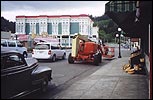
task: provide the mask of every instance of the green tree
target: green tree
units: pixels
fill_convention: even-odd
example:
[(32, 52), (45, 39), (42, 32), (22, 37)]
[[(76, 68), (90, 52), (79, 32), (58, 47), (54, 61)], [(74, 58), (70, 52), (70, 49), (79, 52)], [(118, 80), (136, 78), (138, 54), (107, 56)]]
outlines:
[(1, 31), (6, 31), (7, 32), (12, 31), (10, 32), (15, 33), (15, 22), (10, 21), (6, 19), (3, 17), (1, 17)]
[(114, 41), (115, 35), (115, 34), (117, 31), (118, 25), (111, 19), (106, 15), (105, 15), (98, 17), (93, 17), (91, 14), (90, 17), (94, 22), (93, 26), (95, 27), (96, 26), (100, 27), (99, 28), (99, 35), (100, 39), (101, 39), (105, 42), (110, 42)]
[(99, 37), (100, 39), (104, 41), (105, 41), (106, 36), (106, 32), (104, 30), (100, 30), (98, 31)]
[(93, 23), (93, 27), (95, 27), (99, 25), (97, 24), (99, 23), (95, 22)]

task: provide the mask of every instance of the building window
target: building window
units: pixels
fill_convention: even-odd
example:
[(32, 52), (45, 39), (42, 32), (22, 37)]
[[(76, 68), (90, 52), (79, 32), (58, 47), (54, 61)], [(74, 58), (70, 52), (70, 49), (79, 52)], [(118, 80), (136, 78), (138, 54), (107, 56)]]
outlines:
[(23, 33), (23, 24), (21, 27), (21, 33)]
[(85, 28), (83, 24), (82, 27), (82, 32), (84, 33), (85, 32), (84, 29)]
[(63, 34), (68, 33), (68, 22), (63, 22), (62, 25), (62, 33), (65, 33)]
[(52, 26), (53, 32), (53, 34), (56, 35), (58, 34), (58, 27), (57, 23), (53, 23), (53, 28)]
[(79, 31), (81, 34), (82, 29), (81, 31), (81, 25), (79, 25)]

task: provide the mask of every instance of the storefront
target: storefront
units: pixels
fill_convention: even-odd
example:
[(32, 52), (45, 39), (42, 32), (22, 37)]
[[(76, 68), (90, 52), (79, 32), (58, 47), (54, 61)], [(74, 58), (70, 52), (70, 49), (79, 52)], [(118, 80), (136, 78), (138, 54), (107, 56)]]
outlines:
[(149, 91), (150, 95), (149, 96), (151, 100), (152, 98), (152, 44), (151, 46), (152, 40), (152, 1), (109, 1), (105, 6), (105, 14), (107, 14), (118, 26), (119, 27), (126, 33), (125, 36), (132, 38), (140, 38), (141, 40), (140, 47), (143, 52), (145, 56), (147, 72), (148, 72), (149, 80)]

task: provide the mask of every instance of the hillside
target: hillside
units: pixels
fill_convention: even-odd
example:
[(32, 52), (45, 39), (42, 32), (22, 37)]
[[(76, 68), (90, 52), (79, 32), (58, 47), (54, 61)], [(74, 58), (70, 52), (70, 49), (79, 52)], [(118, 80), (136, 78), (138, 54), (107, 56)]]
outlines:
[(102, 16), (96, 17), (92, 17), (92, 15), (90, 15), (90, 18), (94, 21), (94, 25), (92, 26), (98, 26), (99, 28), (99, 33), (98, 31), (99, 35), (99, 38), (103, 40), (105, 43), (105, 41), (110, 42), (114, 41), (115, 33), (116, 35), (117, 31), (118, 25), (111, 19), (106, 15), (105, 14)]
[(3, 17), (1, 17), (1, 31), (8, 31), (6, 32), (12, 31), (10, 32), (15, 33), (15, 22), (11, 22)]

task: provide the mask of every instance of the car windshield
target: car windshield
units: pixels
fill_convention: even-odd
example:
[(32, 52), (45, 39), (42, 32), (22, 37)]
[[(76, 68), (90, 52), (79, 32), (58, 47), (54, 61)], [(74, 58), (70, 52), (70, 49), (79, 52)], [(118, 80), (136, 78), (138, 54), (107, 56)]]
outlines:
[(49, 45), (50, 44), (37, 44), (35, 47), (35, 49), (40, 49), (38, 50), (42, 49), (40, 50), (45, 50), (50, 48)]

